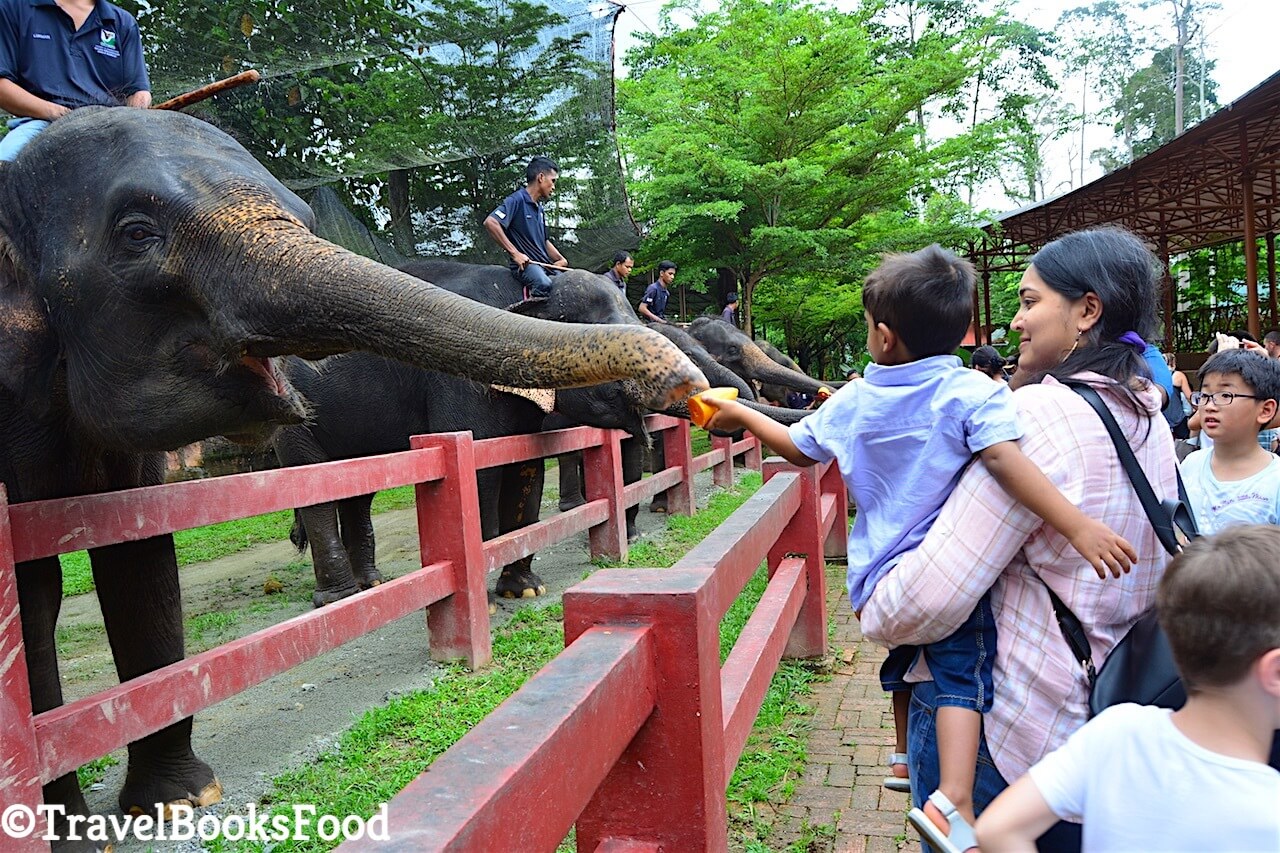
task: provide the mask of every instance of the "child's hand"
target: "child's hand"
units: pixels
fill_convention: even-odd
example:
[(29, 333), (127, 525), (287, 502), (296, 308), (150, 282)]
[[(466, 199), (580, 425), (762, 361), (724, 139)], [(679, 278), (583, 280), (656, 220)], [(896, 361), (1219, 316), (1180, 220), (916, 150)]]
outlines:
[(731, 432), (744, 427), (740, 414), (745, 408), (735, 401), (715, 397), (711, 395), (701, 397), (703, 404), (717, 410), (702, 427), (709, 431), (714, 429), (726, 432)]
[(1131, 544), (1113, 531), (1104, 523), (1091, 519), (1070, 538), (1071, 546), (1092, 565), (1099, 578), (1106, 579), (1108, 570), (1115, 579), (1128, 572), (1137, 559), (1137, 555)]

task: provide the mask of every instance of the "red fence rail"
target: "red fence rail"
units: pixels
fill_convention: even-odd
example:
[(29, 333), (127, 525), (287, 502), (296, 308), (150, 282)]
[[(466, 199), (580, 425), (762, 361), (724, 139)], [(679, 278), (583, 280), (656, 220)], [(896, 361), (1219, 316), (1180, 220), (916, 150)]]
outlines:
[[(816, 657), (826, 653), (824, 552), (843, 551), (847, 493), (835, 465), (798, 470), (772, 459), (763, 466), (767, 484), (671, 569), (601, 570), (564, 593), (566, 649), (393, 799), (389, 812), (390, 841), (352, 840), (341, 850), (466, 851), (553, 851), (574, 824), (579, 851), (723, 850), (727, 848), (726, 788), (781, 658)], [(764, 559), (771, 573), (768, 586), (722, 667), (719, 662), (719, 622)]]
[[(581, 428), (474, 442), (468, 432), (413, 437), (409, 452), (62, 499), (10, 505), (0, 483), (0, 813), (12, 805), (39, 806), (42, 784), (416, 610), (426, 609), (431, 653), (437, 659), (465, 659), (473, 668), (489, 661), (490, 645), (486, 589), (488, 571), (587, 529), (593, 555), (626, 555), (625, 508), (666, 489), (672, 512), (692, 510), (692, 474), (712, 466), (731, 466), (735, 454), (759, 463), (759, 442), (719, 440), (711, 452), (692, 459), (688, 422), (662, 416), (649, 416), (649, 430), (663, 434), (670, 467), (643, 481), (622, 486), (618, 431)], [(33, 716), (17, 596), (15, 563), (150, 537), (299, 506), (333, 501), (410, 483), (416, 486), (422, 568), (388, 583), (170, 665), (94, 695)], [(579, 449), (587, 453), (586, 505), (487, 542), (481, 541), (475, 471), (512, 462), (540, 459)], [(48, 850), (45, 841), (5, 839), (4, 851)]]

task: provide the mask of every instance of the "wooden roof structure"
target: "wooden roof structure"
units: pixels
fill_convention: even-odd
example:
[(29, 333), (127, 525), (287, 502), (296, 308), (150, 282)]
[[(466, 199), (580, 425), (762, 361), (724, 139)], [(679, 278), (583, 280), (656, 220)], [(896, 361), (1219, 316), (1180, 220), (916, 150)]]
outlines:
[(990, 271), (1023, 270), (1030, 255), (1050, 240), (1072, 231), (1103, 225), (1122, 225), (1146, 241), (1163, 261), (1166, 272), (1163, 297), (1166, 337), (1173, 328), (1174, 288), (1168, 274), (1169, 255), (1235, 241), (1245, 242), (1248, 329), (1257, 337), (1260, 330), (1257, 240), (1266, 237), (1270, 318), (1276, 320), (1275, 234), (1280, 227), (1280, 75), (1279, 71), (1246, 94), (1155, 151), (1074, 191), (1003, 214), (987, 227), (983, 240), (969, 252), (983, 277), (987, 335), (991, 325), (989, 294)]

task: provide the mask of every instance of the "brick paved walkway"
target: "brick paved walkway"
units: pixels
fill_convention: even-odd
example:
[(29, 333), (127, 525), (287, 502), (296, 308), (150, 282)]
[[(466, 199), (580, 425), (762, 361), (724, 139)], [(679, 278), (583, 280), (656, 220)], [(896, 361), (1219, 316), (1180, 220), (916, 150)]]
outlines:
[[(814, 727), (808, 742), (808, 765), (789, 802), (774, 804), (777, 820), (769, 842), (774, 850), (784, 850), (804, 836), (814, 838), (804, 853), (889, 853), (900, 850), (916, 853), (920, 850), (917, 833), (905, 822), (909, 796), (884, 790), (881, 784), (894, 743), (892, 714), (889, 697), (879, 688), (878, 671), (885, 650), (863, 639), (844, 592), (844, 565), (828, 565), (828, 612), (835, 626), (832, 642), (834, 669), (831, 681), (817, 684), (810, 703), (815, 706)], [(813, 833), (812, 827), (835, 827), (834, 839), (828, 833)]]

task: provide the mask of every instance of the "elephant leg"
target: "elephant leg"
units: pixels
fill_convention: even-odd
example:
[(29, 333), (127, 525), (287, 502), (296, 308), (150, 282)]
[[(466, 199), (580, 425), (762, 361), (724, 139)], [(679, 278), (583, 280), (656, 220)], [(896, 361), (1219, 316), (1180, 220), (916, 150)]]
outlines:
[[(633, 438), (627, 438), (621, 442), (621, 451), (624, 486), (638, 481), (642, 478), (643, 460), (645, 450), (640, 440)], [(636, 520), (639, 510), (639, 504), (628, 507), (625, 511), (627, 537), (628, 543), (638, 541), (639, 535)]]
[[(55, 629), (62, 598), (62, 578), (60, 565), (56, 557), (16, 564), (16, 570), (23, 637), (33, 712), (38, 714), (63, 704), (55, 642)], [(88, 810), (74, 771), (43, 785), (44, 803), (64, 806), (66, 814), (87, 815)], [(97, 851), (99, 845), (87, 842), (66, 842), (54, 848), (59, 851)], [(64, 814), (55, 820), (54, 829), (61, 836), (67, 835), (68, 825)]]
[[(498, 506), (499, 535), (504, 534), (538, 521), (545, 474), (544, 460), (537, 459), (503, 467)], [(531, 567), (533, 554), (504, 567), (496, 584), (496, 594), (505, 598), (529, 598), (544, 594), (547, 589), (541, 578), (533, 572)]]
[[(96, 549), (90, 552), (93, 574), (118, 675), (123, 682), (184, 658), (182, 607), (177, 564), (171, 535)], [(192, 721), (189, 717), (128, 745), (129, 759), (126, 777), (118, 802), (124, 813), (154, 813), (157, 803), (209, 806), (222, 800), (222, 788), (211, 768), (194, 755), (191, 745)]]
[(381, 584), (382, 578), (376, 567), (375, 548), (375, 536), (371, 518), (371, 504), (374, 497), (373, 493), (338, 501), (338, 514), (341, 530), (341, 536), (354, 576), (361, 590)]
[[(495, 469), (485, 469), (477, 472), (477, 484), (480, 508), (480, 518), (482, 539), (486, 541), (499, 535), (499, 515), (498, 510), (499, 494), (502, 483), (502, 472)], [(490, 616), (497, 612), (497, 595), (493, 592), (488, 592), (488, 605)]]
[[(651, 447), (649, 453), (649, 469), (653, 474), (664, 470), (666, 466), (664, 442), (659, 438)], [(650, 506), (650, 512), (657, 513), (668, 513), (668, 500), (666, 492), (661, 492), (653, 497)]]
[(339, 531), (338, 518), (338, 506), (335, 501), (298, 509), (298, 513), (312, 551), (312, 558), (317, 587), (313, 595), (313, 606), (317, 608), (340, 600), (356, 593), (361, 589), (353, 572), (352, 563)]
[(558, 456), (559, 484), (559, 511), (564, 512), (582, 505), (586, 503), (583, 491), (584, 474), (583, 469), (583, 455), (580, 451)]

